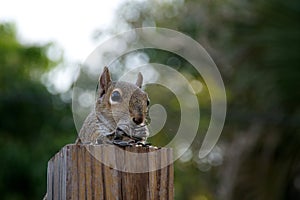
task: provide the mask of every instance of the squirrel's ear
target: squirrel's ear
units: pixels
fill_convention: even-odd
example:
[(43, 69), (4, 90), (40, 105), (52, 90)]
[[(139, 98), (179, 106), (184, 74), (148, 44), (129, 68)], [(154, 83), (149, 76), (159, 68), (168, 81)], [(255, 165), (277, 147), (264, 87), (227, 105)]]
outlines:
[(102, 74), (100, 77), (99, 82), (98, 88), (100, 95), (100, 97), (104, 95), (107, 91), (110, 84), (112, 80), (111, 81), (110, 73), (108, 69), (109, 68), (105, 66)]
[(143, 77), (141, 73), (139, 71), (137, 81), (136, 80), (136, 84), (140, 89), (142, 87), (143, 81)]

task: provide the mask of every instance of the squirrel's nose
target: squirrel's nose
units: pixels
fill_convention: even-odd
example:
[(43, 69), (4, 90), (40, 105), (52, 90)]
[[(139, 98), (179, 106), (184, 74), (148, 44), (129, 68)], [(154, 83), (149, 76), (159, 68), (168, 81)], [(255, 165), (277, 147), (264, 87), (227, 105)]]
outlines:
[(142, 116), (138, 116), (140, 117), (135, 117), (133, 118), (133, 122), (138, 125), (142, 124), (143, 122), (144, 121)]

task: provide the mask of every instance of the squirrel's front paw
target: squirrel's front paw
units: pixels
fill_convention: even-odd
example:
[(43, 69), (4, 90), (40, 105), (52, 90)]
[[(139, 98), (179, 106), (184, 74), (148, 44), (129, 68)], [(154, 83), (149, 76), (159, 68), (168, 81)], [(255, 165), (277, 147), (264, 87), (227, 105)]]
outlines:
[(96, 140), (96, 143), (97, 145), (102, 144), (113, 144), (113, 143), (112, 141), (115, 136), (115, 133), (114, 132), (106, 135), (100, 134)]
[(114, 144), (118, 146), (123, 147), (132, 146), (132, 145), (134, 142), (134, 140), (125, 141), (123, 140), (113, 140), (113, 144)]

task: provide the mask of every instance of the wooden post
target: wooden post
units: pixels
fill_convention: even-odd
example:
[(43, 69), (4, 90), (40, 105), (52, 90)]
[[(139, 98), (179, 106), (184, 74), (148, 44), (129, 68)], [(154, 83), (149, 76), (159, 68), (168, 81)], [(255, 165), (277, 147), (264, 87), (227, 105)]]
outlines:
[(71, 144), (64, 147), (48, 162), (47, 183), (47, 200), (73, 199), (91, 199), (96, 200), (101, 199), (105, 200), (116, 199), (140, 200), (161, 199), (173, 199), (174, 195), (173, 182), (174, 177), (173, 172), (172, 151), (168, 148), (157, 149), (146, 147), (128, 147), (122, 148), (111, 145), (79, 145)]

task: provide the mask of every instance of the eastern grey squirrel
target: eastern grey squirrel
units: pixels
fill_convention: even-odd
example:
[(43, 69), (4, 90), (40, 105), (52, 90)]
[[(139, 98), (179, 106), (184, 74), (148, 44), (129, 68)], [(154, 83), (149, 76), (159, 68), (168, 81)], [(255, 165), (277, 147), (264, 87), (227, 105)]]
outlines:
[(95, 107), (87, 117), (84, 122), (79, 134), (76, 144), (114, 144), (122, 146), (127, 146), (136, 143), (144, 145), (146, 144), (146, 140), (149, 135), (148, 129), (146, 125), (147, 121), (149, 101), (147, 93), (141, 89), (143, 81), (143, 77), (141, 73), (138, 74), (136, 84), (121, 81), (115, 82), (111, 80), (109, 69), (105, 67), (102, 74), (100, 75), (96, 93), (96, 98)]

